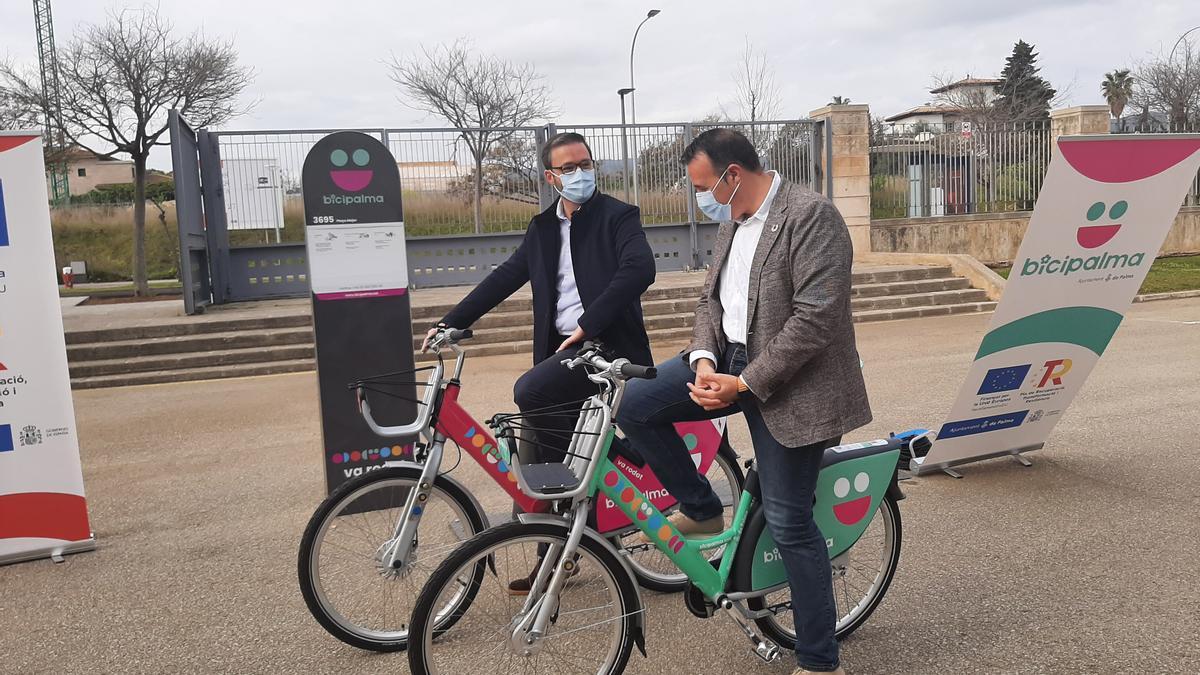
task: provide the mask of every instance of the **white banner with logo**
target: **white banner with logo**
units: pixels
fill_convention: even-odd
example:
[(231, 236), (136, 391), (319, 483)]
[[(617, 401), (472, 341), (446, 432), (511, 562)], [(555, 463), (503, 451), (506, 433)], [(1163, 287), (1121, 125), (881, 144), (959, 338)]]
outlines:
[(89, 549), (94, 546), (85, 502), (58, 289), (49, 214), (42, 142), (37, 134), (0, 132), (0, 564)]
[(961, 390), (928, 455), (912, 465), (919, 474), (975, 460), (1041, 448), (1109, 344), (1171, 228), (1188, 189), (1200, 168), (1200, 135), (1159, 134), (1061, 137), (1055, 145), (1049, 169), (1002, 296)]

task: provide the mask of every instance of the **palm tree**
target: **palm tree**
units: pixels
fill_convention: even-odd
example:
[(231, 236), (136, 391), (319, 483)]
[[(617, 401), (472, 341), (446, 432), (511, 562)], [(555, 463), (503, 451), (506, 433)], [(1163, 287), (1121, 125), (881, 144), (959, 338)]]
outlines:
[(1123, 112), (1133, 93), (1134, 78), (1130, 74), (1130, 69), (1119, 69), (1106, 74), (1102, 86), (1102, 91), (1109, 106), (1112, 116), (1120, 121)]
[(848, 97), (838, 96), (835, 95), (830, 102), (829, 105), (849, 105), (851, 101)]

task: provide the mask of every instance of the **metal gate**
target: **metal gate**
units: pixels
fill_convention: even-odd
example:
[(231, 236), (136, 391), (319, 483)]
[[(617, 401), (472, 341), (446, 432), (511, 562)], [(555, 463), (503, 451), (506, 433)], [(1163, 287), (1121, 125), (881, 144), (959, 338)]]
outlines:
[(176, 189), (176, 201), (180, 247), (180, 276), (186, 313), (190, 315), (202, 312), (204, 308), (212, 302), (212, 288), (210, 276), (209, 243), (206, 237), (203, 208), (201, 201), (200, 161), (198, 151), (197, 134), (175, 109), (169, 112), (169, 131), (171, 142), (173, 171)]

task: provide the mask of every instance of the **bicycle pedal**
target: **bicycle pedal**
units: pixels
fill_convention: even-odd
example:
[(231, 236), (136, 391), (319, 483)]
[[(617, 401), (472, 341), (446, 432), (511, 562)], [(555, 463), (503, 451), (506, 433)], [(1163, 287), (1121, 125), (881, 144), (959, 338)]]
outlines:
[(760, 642), (755, 647), (754, 651), (755, 655), (761, 659), (766, 663), (771, 663), (777, 660), (780, 654), (779, 648), (775, 645), (767, 642)]

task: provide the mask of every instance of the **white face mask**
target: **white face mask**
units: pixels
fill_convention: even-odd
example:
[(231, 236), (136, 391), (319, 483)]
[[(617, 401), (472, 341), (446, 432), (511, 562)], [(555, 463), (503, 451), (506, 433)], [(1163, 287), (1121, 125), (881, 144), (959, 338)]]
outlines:
[(563, 188), (555, 187), (562, 197), (576, 204), (581, 204), (589, 200), (594, 194), (596, 187), (596, 181), (595, 170), (577, 169), (569, 174), (560, 174), (559, 179)]
[(697, 204), (703, 213), (711, 219), (717, 222), (727, 222), (732, 220), (732, 201), (741, 185), (740, 181), (735, 187), (727, 203), (721, 203), (715, 198), (713, 191), (723, 180), (729, 169), (728, 166), (711, 190), (696, 193)]

